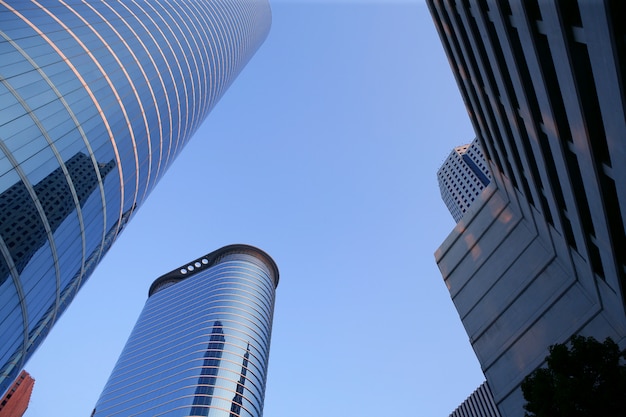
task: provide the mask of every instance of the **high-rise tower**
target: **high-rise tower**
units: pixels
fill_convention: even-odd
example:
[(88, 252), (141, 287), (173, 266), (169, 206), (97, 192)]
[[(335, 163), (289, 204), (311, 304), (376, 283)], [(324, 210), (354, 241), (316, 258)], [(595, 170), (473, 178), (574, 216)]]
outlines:
[(603, 340), (610, 335), (622, 348), (626, 348), (626, 120), (626, 30), (622, 22), (626, 9), (626, 3), (618, 0), (589, 1), (531, 0), (428, 0), (430, 9), (469, 113), (476, 135), (490, 165), (493, 180), (437, 251), (437, 262), (503, 417), (524, 416), (520, 381), (543, 363), (551, 344), (567, 342), (575, 333)]
[(438, 171), (437, 177), (442, 198), (448, 209), (456, 222), (460, 220), (476, 198), (489, 183), (491, 176), (487, 162), (477, 140), (476, 139), (469, 144), (459, 146), (452, 150)]
[(147, 302), (97, 403), (92, 416), (128, 416), (181, 415), (189, 416), (258, 417), (262, 416), (268, 362), (275, 292), (279, 277), (277, 266), (268, 255), (256, 248), (245, 245), (229, 245), (195, 260), (158, 278), (151, 286)]
[(0, 0), (0, 269), (0, 393), (4, 392), (114, 240), (239, 72), (266, 37), (271, 21), (269, 6), (264, 0), (132, 1), (97, 1), (67, 0), (48, 2), (33, 0)]

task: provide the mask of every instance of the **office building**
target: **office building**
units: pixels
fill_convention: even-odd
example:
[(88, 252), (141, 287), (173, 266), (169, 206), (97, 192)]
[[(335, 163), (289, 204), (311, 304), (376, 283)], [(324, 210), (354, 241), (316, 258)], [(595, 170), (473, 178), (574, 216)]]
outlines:
[(22, 371), (18, 376), (0, 401), (0, 417), (21, 417), (27, 410), (34, 385), (34, 379), (26, 371)]
[(269, 4), (264, 0), (134, 1), (83, 1), (41, 2), (37, 0), (2, 0), (0, 8), (0, 242), (0, 394), (6, 390), (136, 210), (140, 206), (206, 116), (266, 37), (271, 23)]
[(191, 416), (258, 417), (262, 416), (268, 362), (275, 292), (279, 277), (277, 266), (267, 254), (256, 248), (245, 245), (229, 245), (188, 263), (158, 278), (152, 285), (144, 308), (97, 403), (92, 416), (141, 416), (170, 415)]
[(437, 175), (441, 196), (448, 209), (456, 222), (459, 222), (474, 201), (482, 191), (490, 183), (490, 175), (487, 162), (477, 140), (476, 139), (469, 144), (459, 146), (452, 150), (438, 171)]
[(625, 113), (626, 27), (622, 24), (626, 3), (617, 0), (597, 1), (516, 0), (502, 1), (470, 0), (459, 1), (428, 0), (428, 4), (464, 100), (477, 137), (489, 163), (492, 181), (434, 255), (502, 415), (508, 417), (524, 415), (520, 384), (524, 377), (543, 364), (550, 345), (567, 342), (572, 335), (580, 334), (602, 340), (609, 337), (626, 348), (625, 290), (626, 286), (626, 124)]

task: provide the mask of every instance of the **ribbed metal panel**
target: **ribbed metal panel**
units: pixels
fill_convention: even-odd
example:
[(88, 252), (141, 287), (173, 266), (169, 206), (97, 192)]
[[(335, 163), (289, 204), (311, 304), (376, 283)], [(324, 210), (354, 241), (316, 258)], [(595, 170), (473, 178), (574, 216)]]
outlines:
[(495, 403), (487, 382), (485, 381), (452, 413), (451, 413), (449, 417), (500, 417), (500, 414)]

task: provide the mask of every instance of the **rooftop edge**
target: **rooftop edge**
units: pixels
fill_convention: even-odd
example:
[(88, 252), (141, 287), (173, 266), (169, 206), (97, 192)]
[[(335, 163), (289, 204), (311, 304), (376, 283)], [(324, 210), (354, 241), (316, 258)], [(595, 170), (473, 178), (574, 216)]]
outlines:
[[(173, 284), (194, 275), (202, 270), (216, 265), (222, 256), (231, 253), (248, 253), (262, 260), (271, 271), (273, 276), (275, 289), (278, 285), (279, 281), (279, 271), (275, 262), (267, 253), (260, 249), (250, 245), (242, 244), (230, 244), (191, 261), (159, 277), (152, 283), (148, 292), (148, 298), (161, 289), (169, 282)], [(183, 273), (180, 271), (189, 265), (197, 265), (199, 262), (203, 268), (187, 273)]]

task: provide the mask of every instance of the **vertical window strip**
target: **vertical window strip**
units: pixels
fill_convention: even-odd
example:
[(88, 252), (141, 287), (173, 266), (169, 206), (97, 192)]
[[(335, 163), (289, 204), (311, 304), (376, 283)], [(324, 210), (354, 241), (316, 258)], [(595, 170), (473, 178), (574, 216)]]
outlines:
[(603, 196), (605, 203), (605, 207), (611, 238), (611, 245), (612, 251), (617, 263), (616, 267), (622, 294), (622, 299), (626, 306), (626, 249), (626, 230), (624, 225), (622, 212), (620, 208), (618, 193), (616, 185), (612, 178), (605, 174), (600, 175), (600, 183)]
[[(150, 186), (149, 181), (153, 167), (152, 169), (152, 157), (153, 152), (152, 145), (152, 136), (146, 115), (146, 109), (133, 79), (126, 69), (124, 64), (112, 48), (95, 29), (83, 17), (79, 16), (77, 11), (72, 10), (87, 26), (92, 27), (93, 32), (98, 37), (121, 68), (132, 90), (132, 92), (139, 106), (144, 127), (148, 148), (148, 157), (147, 179), (142, 197), (137, 200), (142, 202)], [(141, 63), (133, 50), (116, 28), (111, 23), (110, 19), (102, 15), (103, 14), (86, 1), (82, 0), (82, 3), (96, 14), (102, 20), (117, 37), (135, 62), (141, 73), (154, 103), (159, 127), (161, 126), (161, 119), (159, 107), (156, 103), (156, 99), (152, 85)], [(159, 141), (162, 147), (162, 129), (158, 128), (160, 136)], [(128, 23), (123, 19), (118, 19), (118, 23), (122, 22), (128, 27)], [(143, 44), (138, 35), (136, 38)], [(159, 154), (163, 154), (161, 149)], [(146, 51), (150, 57), (150, 53)], [(138, 203), (136, 198), (135, 203)]]
[[(63, 0), (59, 0), (60, 4), (64, 5), (70, 11), (87, 27), (91, 29), (93, 34), (100, 40), (108, 52), (114, 59), (123, 73), (139, 106), (143, 122), (148, 149), (148, 155), (151, 155), (152, 151), (151, 135), (142, 101), (138, 94), (137, 89), (124, 64), (110, 45), (96, 29), (80, 14)], [(136, 143), (135, 134), (135, 129), (126, 110), (125, 102), (124, 98), (119, 96), (115, 83), (109, 81), (109, 85), (117, 99), (126, 120), (131, 140), (133, 144), (134, 158), (136, 170), (135, 181), (135, 189), (131, 206), (137, 205), (140, 186), (139, 179), (140, 173), (139, 151)], [(149, 178), (152, 167), (151, 164), (151, 158), (148, 158), (147, 178)], [(144, 137), (143, 132), (138, 132), (138, 138)], [(104, 68), (97, 64), (101, 69), (105, 75)], [(101, 19), (103, 18), (99, 13), (98, 15)], [(108, 76), (105, 76), (108, 81)]]
[[(136, 0), (131, 1), (143, 14), (139, 16), (122, 3), (121, 6), (125, 8), (134, 15), (149, 35), (161, 53), (169, 73), (176, 100), (176, 110), (177, 118), (174, 119), (176, 126), (176, 133), (171, 136), (171, 140), (166, 159), (165, 166), (169, 166), (170, 158), (175, 158), (179, 139), (183, 133), (181, 130), (183, 121), (183, 104), (180, 99), (185, 96), (185, 102), (187, 102), (187, 85), (182, 68), (176, 56), (177, 54), (169, 39), (163, 31), (162, 26), (168, 26), (162, 20), (162, 16), (155, 11), (151, 13), (142, 7)], [(145, 18), (150, 21), (161, 37), (162, 42), (156, 40), (149, 29), (140, 21)], [(164, 48), (160, 47), (164, 42), (173, 58), (169, 59)], [(175, 66), (178, 70), (179, 77), (176, 77), (173, 70), (174, 66), (170, 64), (176, 64)], [(163, 92), (168, 95), (173, 91), (168, 88)], [(154, 17), (161, 18), (160, 22), (155, 21)], [(179, 91), (179, 82), (183, 84)], [(174, 130), (173, 124), (170, 129)], [(147, 6), (153, 7), (149, 3)]]
[[(187, 129), (184, 136), (189, 137), (193, 131), (197, 118), (197, 104), (201, 101), (200, 93), (196, 91), (196, 86), (200, 86), (200, 67), (196, 59), (196, 53), (187, 54), (182, 52), (185, 51), (183, 44), (187, 45), (187, 50), (192, 51), (196, 51), (200, 48), (193, 48), (189, 41), (189, 37), (194, 40), (193, 32), (189, 28), (179, 12), (179, 8), (175, 7), (170, 0), (164, 0), (165, 6), (159, 0), (155, 0), (155, 3), (160, 5), (162, 9), (173, 23), (177, 30), (173, 30), (171, 25), (169, 26), (174, 37), (183, 56), (188, 70), (189, 85), (191, 88), (191, 102), (188, 101), (187, 107), (188, 111), (192, 115), (187, 114)], [(184, 30), (178, 22), (182, 22), (186, 30)], [(197, 83), (193, 80), (197, 78)], [(176, 17), (172, 13), (177, 15)], [(189, 58), (191, 58), (192, 64)]]
[(456, 70), (461, 76), (457, 78), (457, 82), (464, 97), (467, 107), (474, 111), (469, 115), (472, 119), (475, 131), (486, 137), (491, 137), (487, 119), (485, 115), (482, 111), (473, 83), (471, 81), (471, 74), (468, 72), (469, 68), (466, 62), (461, 45), (460, 33), (454, 31), (457, 26), (454, 22), (452, 15), (457, 15), (456, 10), (448, 10), (440, 9), (442, 24), (444, 28), (444, 33), (454, 34), (454, 36), (446, 36), (442, 37), (448, 47), (448, 56), (456, 65)]
[(588, 142), (598, 173), (602, 170), (601, 164), (605, 164), (611, 168), (611, 160), (607, 144), (606, 133), (598, 99), (598, 95), (587, 48), (587, 45), (570, 39), (569, 45), (571, 53), (573, 73), (576, 79), (576, 86), (578, 90), (580, 104), (582, 109), (587, 131)]
[(196, 3), (191, 3), (188, 5), (194, 9), (191, 12), (199, 21), (202, 36), (199, 43), (203, 46), (204, 56), (204, 64), (206, 67), (204, 82), (205, 86), (205, 91), (199, 111), (200, 119), (203, 119), (212, 107), (215, 100), (216, 90), (216, 84), (214, 78), (216, 56), (216, 52), (214, 46), (214, 29), (210, 22), (206, 4), (201, 7)]
[[(486, 16), (488, 9), (485, 9), (486, 5), (482, 9), (475, 8), (472, 18), (475, 24), (474, 29), (476, 31), (475, 35), (486, 41), (482, 43), (485, 53), (489, 49), (492, 55), (500, 51), (500, 46), (493, 47), (494, 40), (497, 44), (497, 37), (490, 32), (495, 31), (495, 27), (491, 21)], [(480, 140), (484, 145), (483, 150), (489, 159), (493, 160), (495, 167), (503, 174), (510, 178), (512, 173), (507, 172), (506, 166), (503, 162), (508, 156), (503, 144), (499, 139), (499, 135), (482, 135)], [(504, 58), (496, 55), (497, 67), (500, 73), (506, 73), (502, 71), (502, 65), (506, 66)], [(492, 101), (498, 99), (498, 97), (492, 97)], [(501, 89), (496, 87), (499, 95)], [(506, 76), (501, 79), (508, 81)], [(499, 115), (504, 119), (505, 114)], [(507, 123), (503, 119), (501, 123)], [(479, 31), (482, 26), (483, 32)], [(489, 138), (486, 142), (485, 138)]]
[(182, 5), (178, 1), (177, 6), (185, 16), (183, 22), (189, 31), (200, 62), (199, 64), (198, 79), (198, 99), (195, 103), (196, 113), (197, 114), (196, 125), (202, 122), (205, 114), (202, 109), (206, 106), (209, 90), (207, 80), (209, 76), (210, 70), (207, 47), (208, 39), (206, 35), (207, 28), (202, 18), (202, 14), (198, 7), (197, 3), (191, 2)]
[[(159, 152), (159, 163), (157, 167), (157, 173), (154, 180), (155, 182), (159, 179), (162, 166), (168, 166), (170, 154), (173, 142), (174, 121), (173, 116), (172, 105), (161, 69), (157, 64), (150, 49), (142, 37), (133, 28), (133, 24), (122, 16), (118, 10), (112, 7), (109, 3), (105, 2), (104, 4), (122, 21), (141, 44), (150, 60), (159, 79), (162, 90), (162, 96), (155, 100), (154, 104), (157, 109), (157, 114), (160, 114), (159, 104), (160, 99), (164, 99), (167, 107), (168, 127), (168, 131), (166, 135), (169, 139), (167, 149), (167, 154), (164, 159), (163, 154), (165, 145), (163, 141), (163, 126), (162, 121), (159, 117), (159, 128), (162, 140)], [(134, 22), (141, 26), (144, 32), (150, 39), (155, 49), (159, 52), (161, 57), (165, 63), (174, 89), (178, 100), (177, 84), (168, 61), (159, 43), (155, 38), (139, 16), (132, 11), (127, 5), (120, 3), (120, 7), (124, 8), (129, 14), (135, 18)], [(180, 120), (180, 106), (177, 105), (178, 114)]]
[(159, 18), (166, 31), (163, 35), (167, 40), (169, 46), (172, 51), (172, 59), (176, 62), (183, 84), (182, 90), (184, 97), (179, 128), (179, 133), (174, 144), (173, 155), (178, 155), (182, 144), (184, 143), (191, 133), (191, 126), (195, 116), (195, 111), (193, 105), (196, 95), (193, 79), (193, 73), (188, 55), (183, 47), (179, 38), (180, 34), (176, 32), (176, 28), (180, 33), (180, 28), (166, 7), (162, 5), (158, 0), (153, 3), (146, 3), (146, 6), (150, 8)]
[[(207, 6), (210, 23), (209, 27), (213, 30), (212, 37), (215, 42), (216, 63), (215, 67), (215, 97), (221, 96), (226, 82), (225, 80), (227, 68), (226, 67), (227, 56), (223, 40), (223, 35), (224, 29), (222, 20), (223, 16), (220, 14), (221, 10), (221, 5), (209, 3)], [(216, 103), (212, 103), (211, 108), (212, 106)]]

